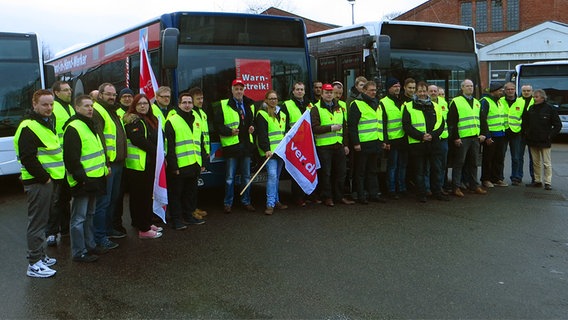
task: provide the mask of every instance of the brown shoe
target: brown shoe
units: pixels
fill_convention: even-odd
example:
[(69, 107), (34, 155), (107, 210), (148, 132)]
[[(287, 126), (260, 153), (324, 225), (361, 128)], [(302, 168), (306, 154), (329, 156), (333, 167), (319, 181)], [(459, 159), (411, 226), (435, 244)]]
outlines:
[(484, 195), (487, 194), (487, 191), (478, 186), (479, 187), (477, 187), (472, 191), (476, 194)]
[(196, 208), (194, 212), (203, 217), (207, 216), (208, 212), (207, 214), (207, 211), (197, 208)]
[(464, 197), (464, 195), (462, 191), (460, 191), (462, 190), (458, 188), (454, 190), (453, 194), (458, 197)]
[(278, 201), (275, 205), (275, 208), (280, 210), (284, 210), (288, 208), (288, 206), (279, 202)]
[(246, 205), (244, 205), (245, 210), (252, 212), (256, 211), (256, 209), (250, 204)]
[(231, 212), (231, 206), (227, 205), (225, 205), (224, 208), (223, 212), (226, 214), (230, 214)]
[(343, 198), (339, 201), (342, 201), (340, 202), (346, 205), (351, 205), (355, 204), (355, 201), (350, 200), (346, 198)]
[(329, 198), (330, 199), (326, 199), (324, 202), (325, 205), (330, 207), (334, 207), (335, 204), (334, 204), (333, 200)]
[(272, 207), (267, 207), (264, 212), (266, 216), (267, 215), (271, 215), (273, 214), (274, 208)]

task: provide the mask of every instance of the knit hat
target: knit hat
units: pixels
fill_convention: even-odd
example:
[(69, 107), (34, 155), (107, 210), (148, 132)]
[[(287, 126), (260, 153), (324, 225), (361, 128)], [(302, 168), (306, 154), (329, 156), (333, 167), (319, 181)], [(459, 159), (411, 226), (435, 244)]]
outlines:
[(134, 96), (134, 94), (132, 90), (128, 88), (125, 88), (120, 91), (118, 97), (118, 99), (119, 101), (124, 94), (129, 94), (133, 96)]
[(396, 84), (400, 84), (399, 80), (393, 77), (388, 77), (385, 84), (387, 90), (389, 89)]
[(489, 92), (493, 92), (501, 89), (502, 87), (503, 89), (503, 85), (502, 83), (497, 81), (493, 81), (492, 83), (491, 81), (489, 88)]

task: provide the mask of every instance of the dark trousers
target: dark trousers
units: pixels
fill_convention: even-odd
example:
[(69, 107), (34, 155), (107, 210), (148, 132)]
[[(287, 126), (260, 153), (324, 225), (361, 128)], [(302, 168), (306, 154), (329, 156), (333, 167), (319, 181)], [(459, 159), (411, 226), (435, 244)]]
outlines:
[[(346, 159), (343, 146), (339, 146), (336, 148), (317, 148), (317, 153), (320, 161), (321, 167), (318, 171), (319, 186), (321, 186), (320, 193), (321, 198), (338, 200), (343, 198), (343, 189), (346, 173)], [(333, 180), (332, 177), (332, 172), (333, 174)]]
[(462, 182), (462, 172), (463, 174), (464, 182), (470, 189), (474, 189), (479, 186), (477, 179), (477, 160), (479, 156), (480, 148), (480, 143), (478, 137), (461, 138), (462, 145), (458, 147), (455, 147), (452, 175), (452, 182), (454, 190), (460, 187)]
[(493, 143), (489, 145), (485, 142), (483, 145), (482, 166), (481, 181), (486, 181), (496, 182), (500, 180), (504, 180), (504, 172), (503, 174), (504, 166), (505, 155), (507, 148), (507, 140), (505, 136), (500, 137), (492, 137)]
[(130, 199), (129, 203), (132, 220), (132, 225), (137, 228), (142, 232), (149, 231), (152, 224), (153, 212), (153, 187), (154, 173), (149, 171), (139, 171), (128, 169), (126, 169), (126, 174), (130, 184)]
[(354, 179), (355, 190), (357, 191), (359, 200), (365, 200), (369, 198), (377, 198), (379, 193), (378, 180), (378, 165), (379, 153), (370, 153), (362, 151), (355, 152)]
[(112, 220), (112, 225), (115, 230), (120, 230), (125, 227), (123, 227), (123, 222), (122, 220), (124, 208), (124, 196), (125, 192), (128, 192), (128, 180), (126, 175), (122, 175), (120, 189), (116, 205), (113, 213)]
[(196, 167), (195, 173), (193, 169), (191, 174), (182, 176), (171, 173), (168, 173), (167, 177), (168, 189), (168, 206), (171, 218), (173, 222), (181, 222), (181, 219), (189, 220), (193, 213), (197, 207), (198, 185), (198, 179), (200, 171), (199, 166)]
[(446, 156), (442, 151), (442, 142), (438, 141), (435, 142), (431, 142), (428, 148), (418, 145), (410, 145), (409, 157), (410, 161), (414, 167), (414, 176), (418, 198), (426, 196), (427, 190), (431, 190), (433, 194), (441, 194), (442, 188), (441, 181), (442, 183), (441, 175), (443, 174), (442, 163), (442, 157)]
[(66, 179), (55, 181), (54, 188), (54, 200), (51, 204), (48, 222), (46, 228), (46, 236), (53, 235), (57, 235), (57, 233), (65, 234), (69, 234), (70, 216), (70, 207), (71, 195), (70, 188)]

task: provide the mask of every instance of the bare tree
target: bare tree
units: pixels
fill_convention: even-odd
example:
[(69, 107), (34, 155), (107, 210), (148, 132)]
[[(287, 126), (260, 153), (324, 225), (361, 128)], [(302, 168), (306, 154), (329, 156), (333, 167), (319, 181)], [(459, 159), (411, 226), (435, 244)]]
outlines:
[(42, 44), (42, 56), (44, 61), (46, 61), (52, 58), (53, 58), (54, 55), (52, 50), (48, 43), (43, 41)]
[(274, 7), (283, 10), (291, 12), (289, 6), (282, 0), (271, 0), (267, 1), (257, 0), (252, 0), (247, 2), (247, 8), (246, 12), (255, 14), (259, 14), (271, 7)]
[(399, 11), (394, 11), (389, 13), (388, 13), (383, 16), (382, 19), (385, 20), (393, 20), (405, 12)]

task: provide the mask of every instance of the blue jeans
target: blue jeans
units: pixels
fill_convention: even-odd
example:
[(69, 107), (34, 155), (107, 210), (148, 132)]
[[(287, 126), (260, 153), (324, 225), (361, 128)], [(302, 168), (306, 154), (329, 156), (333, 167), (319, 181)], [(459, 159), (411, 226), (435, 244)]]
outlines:
[[(511, 181), (515, 181), (522, 182), (523, 175), (524, 157), (526, 147), (526, 143), (521, 133), (516, 134), (512, 133), (508, 133), (507, 135), (511, 156), (511, 166), (512, 168), (510, 177)], [(534, 175), (532, 161), (532, 157), (529, 151), (529, 172), (533, 181), (534, 179)]]
[(398, 192), (407, 192), (406, 183), (406, 171), (408, 163), (408, 151), (404, 148), (399, 147), (391, 148), (391, 149), (388, 153), (387, 167), (388, 189), (389, 193), (395, 193), (398, 188)]
[[(238, 158), (232, 157), (226, 159), (226, 178), (225, 189), (224, 206), (232, 206), (234, 198), (234, 189), (236, 172), (238, 167), (241, 177), (240, 181), (243, 188), (250, 180), (250, 169), (251, 161), (250, 157), (240, 157)], [(240, 200), (243, 205), (247, 205), (251, 204), (250, 195), (250, 186), (242, 195)]]
[(279, 197), (279, 180), (280, 176), (283, 166), (283, 160), (277, 157), (278, 156), (274, 156), (267, 162), (266, 166), (267, 174), (268, 174), (266, 186), (266, 195), (267, 199), (266, 204), (267, 207), (274, 207), (276, 203), (280, 202)]
[(97, 244), (103, 243), (106, 239), (107, 235), (112, 229), (112, 223), (113, 215), (117, 202), (120, 198), (121, 181), (124, 167), (124, 162), (110, 164), (111, 172), (106, 178), (106, 193), (96, 197), (96, 205), (95, 214), (93, 220), (95, 231), (95, 240)]
[(94, 237), (93, 219), (96, 206), (96, 195), (88, 195), (90, 196), (73, 197), (71, 208), (70, 229), (71, 251), (72, 257), (78, 257), (90, 250), (94, 249), (96, 245)]

